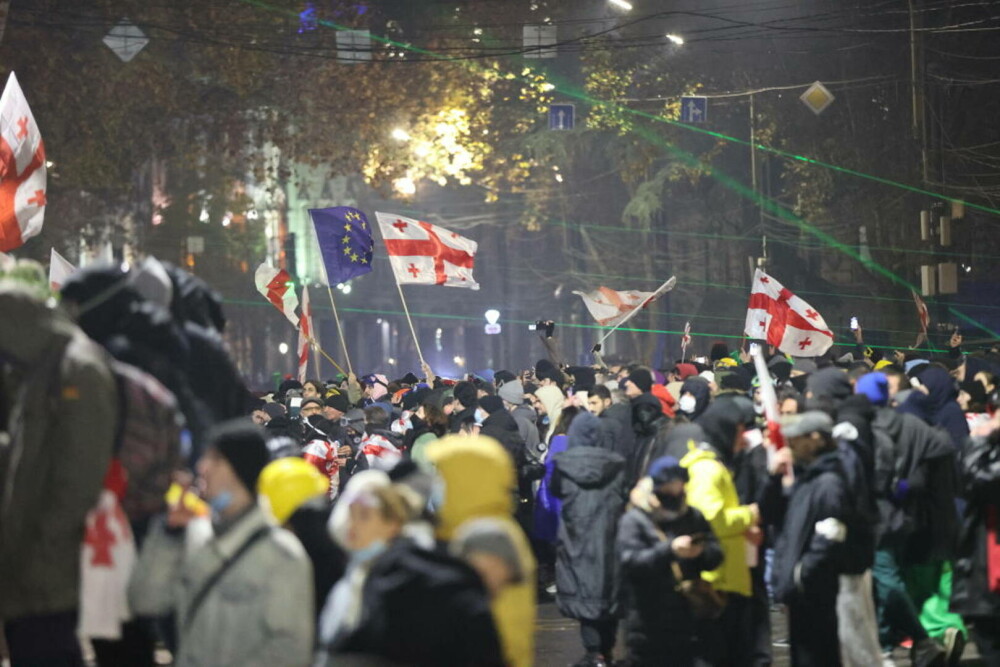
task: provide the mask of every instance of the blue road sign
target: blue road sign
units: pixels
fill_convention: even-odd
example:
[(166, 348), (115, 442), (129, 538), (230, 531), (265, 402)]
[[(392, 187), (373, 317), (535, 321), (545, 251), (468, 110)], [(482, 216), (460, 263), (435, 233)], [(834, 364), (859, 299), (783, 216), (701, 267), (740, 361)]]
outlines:
[(681, 121), (687, 123), (703, 123), (707, 121), (708, 101), (706, 97), (685, 96), (681, 98)]
[(575, 121), (575, 106), (572, 104), (553, 104), (549, 106), (549, 130), (573, 130)]

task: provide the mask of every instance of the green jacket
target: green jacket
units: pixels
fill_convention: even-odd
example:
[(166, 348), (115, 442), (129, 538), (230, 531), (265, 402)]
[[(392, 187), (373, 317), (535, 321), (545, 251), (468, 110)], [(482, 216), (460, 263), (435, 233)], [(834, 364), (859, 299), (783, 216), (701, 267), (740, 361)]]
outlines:
[(681, 465), (688, 469), (690, 479), (686, 486), (687, 502), (702, 513), (711, 526), (722, 547), (724, 558), (722, 565), (718, 569), (703, 573), (703, 578), (711, 583), (718, 590), (749, 596), (753, 593), (749, 568), (746, 562), (746, 542), (744, 534), (753, 524), (752, 514), (749, 507), (741, 506), (731, 473), (712, 450), (697, 448), (689, 451), (681, 461)]
[(0, 618), (10, 619), (75, 610), (80, 604), (80, 557), (86, 514), (96, 503), (112, 452), (118, 416), (117, 385), (108, 365), (106, 353), (62, 314), (15, 287), (0, 288), (0, 413), (0, 429)]

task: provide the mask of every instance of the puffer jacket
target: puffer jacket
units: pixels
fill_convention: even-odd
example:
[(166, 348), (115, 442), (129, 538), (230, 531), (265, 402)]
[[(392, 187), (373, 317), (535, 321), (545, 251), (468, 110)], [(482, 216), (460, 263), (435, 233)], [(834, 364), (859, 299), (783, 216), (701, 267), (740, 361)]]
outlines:
[(106, 353), (60, 312), (49, 308), (29, 294), (13, 287), (0, 290), (0, 404), (6, 406), (0, 425), (0, 617), (10, 620), (25, 616), (51, 614), (78, 609), (80, 602), (80, 552), (87, 513), (96, 504), (112, 453), (118, 417), (118, 392)]
[[(160, 523), (155, 527), (144, 546), (129, 586), (129, 604), (135, 614), (154, 616), (176, 613), (179, 645), (174, 664), (178, 666), (231, 666), (310, 665), (314, 643), (314, 583), (309, 557), (295, 536), (283, 529), (270, 525), (259, 508), (253, 507), (224, 533), (189, 551), (185, 547), (184, 533), (169, 534)], [(192, 614), (192, 603), (206, 583), (251, 539), (255, 540), (208, 590), (199, 609)]]

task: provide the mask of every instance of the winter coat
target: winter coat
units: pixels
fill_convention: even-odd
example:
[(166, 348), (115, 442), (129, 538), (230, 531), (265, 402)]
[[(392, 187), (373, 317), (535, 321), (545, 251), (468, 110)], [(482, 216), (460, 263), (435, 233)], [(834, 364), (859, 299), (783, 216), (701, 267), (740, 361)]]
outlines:
[(684, 412), (679, 410), (680, 415), (692, 421), (696, 420), (708, 407), (712, 397), (710, 385), (706, 379), (699, 376), (687, 378), (683, 383), (680, 390), (679, 396), (688, 393), (692, 395), (695, 400), (695, 406), (692, 412)]
[(516, 476), (508, 454), (494, 441), (488, 438), (456, 436), (442, 439), (427, 446), (427, 454), (445, 485), (443, 503), (439, 510), (436, 535), (439, 540), (450, 540), (462, 524), (469, 519), (485, 517), (497, 518), (505, 521), (516, 544), (525, 578), (523, 583), (504, 588), (491, 604), (494, 620), (500, 636), (506, 662), (513, 667), (530, 667), (534, 660), (534, 640), (536, 609), (536, 565), (529, 543), (520, 528), (512, 519), (513, 506), (512, 502)]
[(961, 535), (953, 570), (951, 610), (965, 617), (987, 617), (994, 620), (1000, 613), (1000, 594), (990, 591), (987, 544), (988, 536), (987, 523), (991, 513), (995, 517), (1000, 515), (1000, 445), (994, 435), (988, 438), (976, 436), (969, 439), (963, 452), (961, 464), (962, 484), (966, 505), (962, 523)]
[(664, 385), (654, 383), (651, 389), (651, 394), (659, 400), (663, 413), (666, 417), (673, 418), (675, 415), (675, 406), (676, 402), (674, 398), (669, 392)]
[(525, 453), (529, 460), (540, 461), (544, 453), (544, 448), (540, 447), (541, 441), (536, 423), (537, 419), (537, 415), (532, 407), (525, 405), (520, 405), (510, 411), (511, 414), (518, 426), (519, 434), (524, 443)]
[(504, 410), (500, 410), (490, 415), (483, 421), (480, 431), (480, 435), (492, 438), (501, 444), (511, 457), (516, 469), (523, 465), (526, 456), (524, 442), (520, 435), (517, 423), (511, 414)]
[(754, 525), (750, 508), (741, 505), (730, 471), (720, 460), (718, 454), (708, 445), (703, 443), (699, 447), (691, 450), (681, 461), (681, 465), (688, 469), (690, 479), (687, 485), (687, 502), (702, 513), (718, 539), (725, 557), (721, 567), (703, 574), (703, 578), (711, 583), (718, 590), (750, 596), (752, 592), (750, 572), (746, 562), (746, 541), (744, 534)]
[[(222, 534), (191, 550), (186, 549), (183, 533), (169, 534), (160, 523), (147, 539), (133, 574), (129, 589), (129, 604), (134, 613), (151, 617), (176, 613), (179, 645), (174, 664), (178, 666), (281, 665), (309, 665), (311, 660), (314, 636), (314, 582), (309, 558), (298, 540), (288, 531), (269, 525), (260, 508), (253, 507)], [(192, 603), (203, 587), (243, 545), (260, 534), (264, 535), (244, 551), (210, 588), (192, 617)]]
[(356, 627), (337, 638), (332, 646), (321, 649), (326, 654), (317, 664), (337, 665), (351, 660), (351, 656), (377, 657), (414, 667), (500, 667), (504, 664), (500, 643), (490, 610), (488, 597), (478, 574), (464, 563), (442, 552), (423, 550), (406, 538), (398, 538), (371, 564), (361, 591), (360, 616)]
[(11, 620), (27, 616), (53, 614), (77, 609), (80, 603), (80, 552), (87, 513), (96, 505), (112, 453), (118, 421), (118, 390), (104, 351), (63, 315), (16, 287), (0, 289), (0, 505), (0, 618)]
[[(648, 666), (673, 664), (671, 659), (675, 643), (679, 641), (691, 642), (697, 626), (687, 600), (678, 590), (671, 563), (677, 562), (685, 579), (693, 579), (722, 564), (722, 549), (703, 515), (695, 508), (689, 507), (686, 513), (674, 520), (654, 520), (655, 513), (638, 508), (631, 508), (620, 521), (617, 537), (617, 545), (621, 566), (625, 602), (626, 638), (630, 660), (639, 665)], [(704, 539), (703, 553), (696, 559), (677, 559), (670, 548), (673, 539), (683, 535), (702, 535)]]
[(879, 408), (872, 426), (876, 435), (876, 488), (880, 513), (882, 540), (902, 550), (903, 560), (912, 563), (949, 560), (953, 557), (960, 526), (954, 510), (954, 502), (958, 492), (954, 449), (948, 436), (942, 429), (932, 427), (911, 414), (903, 414), (888, 408)]
[(632, 429), (635, 436), (635, 445), (627, 459), (628, 483), (630, 488), (644, 476), (650, 463), (663, 454), (660, 450), (663, 440), (659, 437), (670, 429), (672, 422), (662, 413), (659, 400), (651, 394), (645, 393), (632, 399), (630, 404)]
[(955, 381), (943, 367), (931, 366), (921, 373), (919, 377), (921, 384), (928, 389), (928, 407), (931, 424), (944, 428), (948, 433), (955, 448), (960, 450), (969, 436), (968, 424), (962, 411), (957, 401), (958, 391)]
[(623, 456), (627, 461), (631, 459), (635, 448), (635, 433), (632, 427), (632, 419), (630, 402), (614, 403), (601, 413), (600, 418), (610, 422), (614, 425), (609, 425), (609, 432), (613, 433), (614, 441), (613, 450)]
[(625, 459), (609, 449), (593, 446), (602, 440), (599, 418), (583, 411), (574, 418), (568, 434), (568, 450), (556, 456), (551, 492), (562, 501), (556, 556), (557, 603), (563, 615), (573, 618), (594, 620), (614, 616), (618, 610), (618, 590), (619, 582), (615, 543), (618, 522), (627, 499)]
[[(776, 600), (788, 604), (795, 602), (815, 601), (824, 604), (834, 604), (838, 590), (839, 576), (845, 572), (845, 560), (850, 546), (844, 538), (838, 535), (831, 539), (817, 532), (817, 524), (831, 518), (846, 528), (848, 536), (852, 529), (850, 517), (852, 502), (839, 453), (831, 452), (822, 455), (804, 471), (797, 471), (796, 482), (788, 499), (781, 530), (777, 539), (772, 570), (772, 582)], [(781, 477), (772, 477), (771, 484), (780, 489)]]

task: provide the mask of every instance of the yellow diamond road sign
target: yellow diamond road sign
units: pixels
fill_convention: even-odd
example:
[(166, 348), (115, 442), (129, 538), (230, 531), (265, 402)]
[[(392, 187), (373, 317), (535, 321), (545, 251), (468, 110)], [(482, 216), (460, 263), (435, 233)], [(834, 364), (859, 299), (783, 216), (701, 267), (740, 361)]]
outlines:
[(834, 100), (835, 96), (820, 82), (816, 81), (801, 95), (800, 100), (817, 115), (821, 114)]

